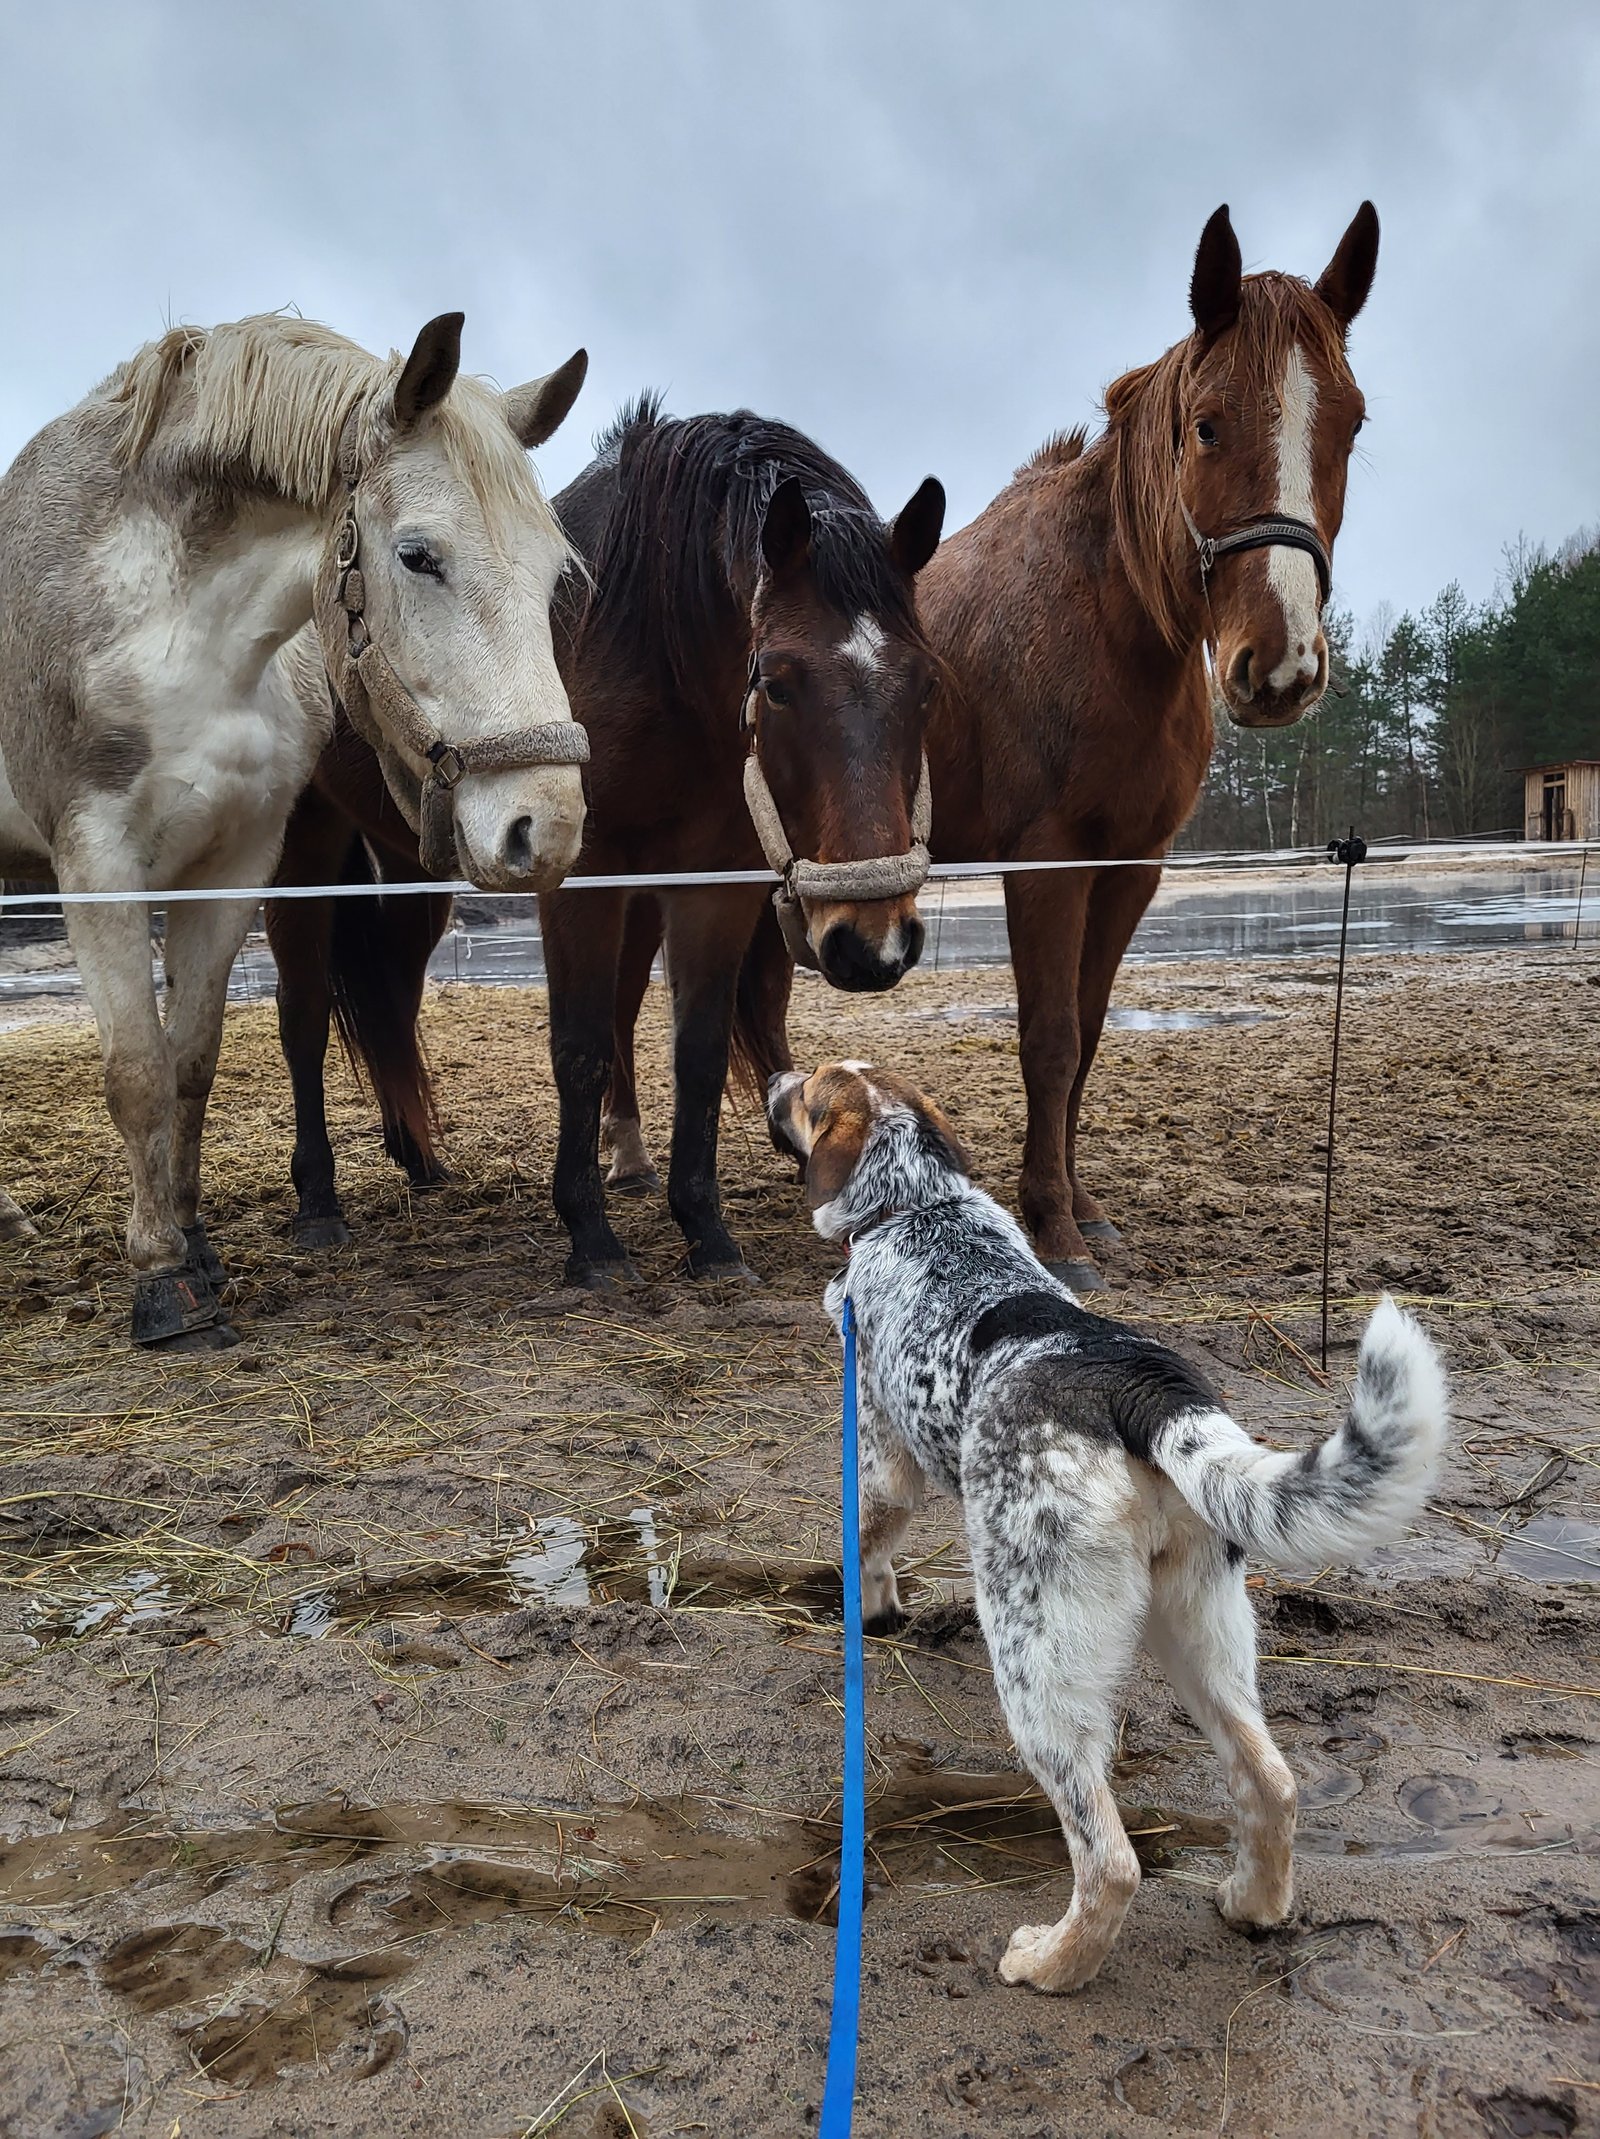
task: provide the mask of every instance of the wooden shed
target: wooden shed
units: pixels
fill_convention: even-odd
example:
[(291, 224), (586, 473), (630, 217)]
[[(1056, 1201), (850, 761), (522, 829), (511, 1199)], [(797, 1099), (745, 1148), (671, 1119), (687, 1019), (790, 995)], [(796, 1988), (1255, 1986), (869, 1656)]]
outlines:
[(1526, 839), (1542, 841), (1600, 840), (1600, 758), (1524, 768)]

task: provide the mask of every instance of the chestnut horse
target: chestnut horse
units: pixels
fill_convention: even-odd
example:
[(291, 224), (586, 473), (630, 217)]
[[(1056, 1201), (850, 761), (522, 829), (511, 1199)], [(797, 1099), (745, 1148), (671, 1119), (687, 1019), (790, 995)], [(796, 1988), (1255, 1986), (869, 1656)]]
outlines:
[[(554, 503), (589, 572), (587, 595), (572, 580), (556, 614), (558, 658), (575, 715), (589, 732), (589, 812), (580, 873), (649, 875), (762, 867), (759, 807), (796, 855), (788, 937), (838, 988), (889, 988), (919, 957), (924, 935), (911, 888), (872, 895), (874, 885), (921, 881), (925, 721), (938, 670), (917, 626), (913, 581), (939, 543), (944, 492), (930, 477), (888, 528), (847, 473), (795, 430), (744, 413), (672, 422), (648, 398), (613, 424), (591, 465)], [(740, 966), (770, 894), (761, 884), (664, 891), (632, 915), (626, 892), (544, 893), (540, 902), (561, 1125), (553, 1194), (572, 1239), (567, 1282), (604, 1287), (632, 1270), (607, 1217), (598, 1159), (600, 1112), (615, 1045), (617, 976), (624, 942), (664, 940), (673, 998), (676, 1113), (668, 1191), (696, 1275), (745, 1267), (721, 1219), (715, 1151)], [(418, 1181), (436, 1177), (431, 1090), (414, 1031), (424, 971), (449, 909), (442, 897), (273, 902), (267, 922), (279, 968), (280, 1030), (296, 1096), (297, 1237), (312, 1245), (345, 1238), (323, 1108), (323, 1066), (331, 1016), (378, 1091), (389, 1152)], [(341, 726), (295, 811), (277, 881), (285, 884), (420, 873), (416, 847), (363, 742)]]
[[(1018, 1200), (1042, 1259), (1078, 1291), (1101, 1285), (1089, 1242), (1116, 1243), (1117, 1230), (1077, 1174), (1081, 1103), (1121, 958), (1160, 881), (1160, 862), (1197, 800), (1213, 743), (1209, 662), (1228, 715), (1241, 727), (1275, 729), (1304, 718), (1326, 689), (1329, 655), (1320, 623), (1363, 401), (1346, 358), (1346, 332), (1370, 292), (1379, 245), (1376, 211), (1364, 202), (1315, 285), (1279, 272), (1246, 276), (1226, 206), (1211, 216), (1199, 244), (1189, 293), (1194, 330), (1157, 361), (1119, 378), (1105, 395), (1106, 429), (1091, 445), (1080, 431), (1048, 442), (974, 522), (945, 541), (918, 585), (919, 616), (946, 675), (929, 720), (936, 860), (1143, 861), (1151, 866), (1016, 874), (1004, 880), (1028, 1118)], [(792, 971), (776, 929), (765, 926), (744, 968), (736, 1046), (762, 1078), (792, 1066), (783, 1026)], [(628, 947), (608, 1117), (613, 1144), (647, 1168), (632, 1084), (632, 1027), (655, 945), (642, 931)]]

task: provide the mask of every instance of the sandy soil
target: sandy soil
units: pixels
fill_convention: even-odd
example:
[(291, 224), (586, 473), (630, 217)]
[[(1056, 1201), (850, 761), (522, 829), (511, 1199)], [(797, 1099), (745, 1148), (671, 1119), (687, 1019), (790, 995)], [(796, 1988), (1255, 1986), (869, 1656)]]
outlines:
[[(605, 1303), (558, 1290), (564, 1244), (546, 1203), (553, 1120), (538, 995), (446, 988), (426, 1009), (456, 1179), (416, 1197), (385, 1164), (364, 1102), (340, 1073), (333, 1112), (355, 1248), (313, 1260), (287, 1244), (289, 1107), (266, 1009), (230, 1013), (209, 1152), (211, 1232), (237, 1277), (237, 1351), (173, 1362), (128, 1354), (119, 1167), (80, 1022), (0, 1034), (0, 1176), (43, 1225), (42, 1242), (0, 1254), (0, 2123), (17, 2135), (157, 2134), (790, 2134), (814, 2127), (827, 2029), (840, 1720), (836, 1350), (816, 1302), (831, 1265), (756, 1117), (732, 1113), (724, 1137), (726, 1201), (763, 1289), (707, 1291), (678, 1275), (679, 1241), (658, 1202), (622, 1206), (646, 1283)], [(1228, 1807), (1212, 1760), (1156, 1678), (1130, 1686), (1117, 1788), (1150, 1876), (1102, 1978), (1066, 2002), (1003, 1988), (993, 1966), (1013, 1925), (1061, 1912), (1070, 1883), (1048, 1813), (1014, 1765), (965, 1593), (956, 1512), (938, 1503), (918, 1523), (909, 1627), (868, 1650), (873, 1830), (858, 2131), (870, 2139), (914, 2133), (1563, 2134), (1600, 2131), (1600, 1733), (1595, 1462), (1600, 1443), (1600, 1142), (1593, 959), (1538, 952), (1478, 959), (1360, 961), (1349, 993), (1335, 1236), (1334, 1382), (1377, 1288), (1414, 1301), (1452, 1360), (1461, 1435), (1440, 1499), (1417, 1535), (1358, 1576), (1258, 1580), (1266, 1703), (1304, 1790), (1297, 1918), (1255, 1943), (1223, 1927), (1209, 1894), (1226, 1865)], [(1112, 1299), (1203, 1363), (1254, 1430), (1290, 1446), (1326, 1430), (1339, 1401), (1314, 1370), (1329, 993), (1320, 967), (1132, 971), (1120, 1001), (1154, 1013), (1265, 1012), (1257, 1023), (1109, 1034), (1087, 1120), (1092, 1178), (1128, 1233)], [(801, 1052), (870, 1054), (917, 1074), (948, 1102), (992, 1186), (1010, 1191), (1021, 1119), (1007, 974), (919, 976), (885, 1001), (799, 991)], [(647, 1117), (663, 1124), (659, 1004), (652, 1001)]]

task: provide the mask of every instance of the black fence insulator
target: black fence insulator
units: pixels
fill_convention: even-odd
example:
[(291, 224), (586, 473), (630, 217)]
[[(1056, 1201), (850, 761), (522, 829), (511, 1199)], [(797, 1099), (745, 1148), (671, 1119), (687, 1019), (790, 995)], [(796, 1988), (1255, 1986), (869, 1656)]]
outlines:
[(1323, 1370), (1327, 1370), (1331, 1250), (1331, 1225), (1337, 1093), (1343, 998), (1352, 879), (1355, 866), (1367, 859), (1367, 845), (1352, 826), (1346, 839), (1328, 841), (1328, 857), (1344, 867), (1345, 875), (1340, 931), (1328, 1109), (1322, 1249), (1320, 1362)]

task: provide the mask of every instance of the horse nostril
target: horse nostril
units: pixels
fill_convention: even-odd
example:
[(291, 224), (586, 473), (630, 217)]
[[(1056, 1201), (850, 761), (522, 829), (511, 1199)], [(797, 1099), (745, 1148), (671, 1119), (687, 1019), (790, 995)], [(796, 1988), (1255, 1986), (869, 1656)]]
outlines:
[(902, 960), (902, 972), (909, 971), (919, 963), (925, 943), (925, 929), (920, 919), (915, 917), (903, 925), (904, 949)]
[(510, 873), (523, 876), (531, 874), (534, 857), (532, 816), (524, 815), (514, 820), (506, 831), (502, 844), (502, 858), (505, 866)]
[(1252, 681), (1253, 649), (1246, 647), (1238, 653), (1232, 665), (1230, 679), (1235, 690), (1241, 697), (1249, 698), (1253, 688)]

